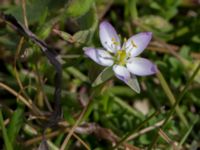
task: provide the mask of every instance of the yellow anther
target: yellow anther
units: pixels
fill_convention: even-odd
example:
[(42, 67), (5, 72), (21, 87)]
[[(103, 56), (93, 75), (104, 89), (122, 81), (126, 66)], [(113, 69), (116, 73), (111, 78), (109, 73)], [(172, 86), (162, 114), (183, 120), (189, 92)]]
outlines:
[(116, 42), (116, 39), (114, 38), (110, 39), (113, 41), (111, 42)]
[(111, 39), (113, 44), (115, 45), (119, 45), (119, 41), (118, 43), (115, 38), (113, 38)]
[(135, 41), (131, 40), (131, 43), (133, 47), (137, 48), (137, 45), (133, 42)]
[(113, 42), (114, 45), (119, 45), (119, 42)]

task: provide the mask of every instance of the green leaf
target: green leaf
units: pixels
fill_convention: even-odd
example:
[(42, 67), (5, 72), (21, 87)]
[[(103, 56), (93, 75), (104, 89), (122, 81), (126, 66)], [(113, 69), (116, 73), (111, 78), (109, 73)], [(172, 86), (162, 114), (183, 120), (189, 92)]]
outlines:
[[(94, 87), (106, 81), (111, 78), (114, 74), (113, 69), (112, 71), (112, 67), (106, 67), (98, 76), (94, 82), (93, 82), (92, 86)], [(132, 77), (127, 81), (129, 82), (126, 82), (127, 85), (137, 93), (140, 93), (140, 87), (137, 79), (136, 76), (132, 75)]]
[[(45, 0), (41, 1), (39, 0), (36, 0), (29, 2), (26, 4), (26, 8), (27, 12), (26, 13), (29, 25), (30, 24), (34, 23), (38, 21), (39, 21), (40, 16), (44, 14), (42, 13), (45, 13), (46, 9), (47, 9), (48, 3), (49, 0)], [(22, 22), (23, 22), (23, 16), (22, 9), (22, 5), (15, 5), (17, 6), (13, 6), (9, 8), (6, 12), (7, 13), (11, 14), (16, 17), (16, 18)]]
[[(54, 13), (58, 12), (59, 8), (63, 7), (63, 5), (65, 2), (65, 0), (53, 1), (55, 0), (29, 0), (31, 1), (27, 1), (26, 6), (26, 14), (28, 21), (29, 24), (34, 24), (32, 23), (39, 22), (41, 18), (42, 17), (43, 17), (47, 11), (53, 13)], [(22, 6), (20, 3), (19, 5), (15, 5), (10, 7), (6, 10), (6, 13), (12, 14), (14, 16), (19, 20), (22, 22), (23, 22), (23, 19)]]
[(132, 76), (128, 81), (126, 84), (137, 93), (140, 93), (140, 87), (137, 79), (136, 76), (132, 75)]
[(88, 82), (88, 77), (84, 75), (84, 74), (74, 67), (68, 67), (66, 70), (71, 74), (77, 78), (84, 82)]
[(193, 130), (194, 125), (198, 122), (199, 118), (198, 116), (194, 118), (194, 119), (190, 124), (190, 126), (187, 130), (187, 131), (183, 137), (182, 135), (182, 138), (179, 144), (179, 146), (180, 148), (182, 144), (186, 141)]
[(80, 30), (78, 31), (73, 35), (70, 34), (62, 31), (56, 30), (53, 31), (60, 36), (62, 38), (67, 41), (71, 43), (77, 43), (87, 45), (85, 44), (90, 43), (94, 34), (98, 24), (98, 20), (95, 8), (92, 8), (84, 15), (77, 20), (76, 20), (79, 25)]
[(66, 13), (68, 17), (79, 17), (87, 13), (91, 7), (94, 1), (95, 0), (83, 0), (85, 1), (81, 0), (70, 0), (67, 6)]
[(117, 96), (122, 96), (131, 97), (135, 96), (135, 93), (132, 91), (133, 90), (128, 87), (130, 86), (126, 86), (122, 85), (120, 86), (116, 85), (114, 86), (113, 86), (108, 89), (109, 91), (110, 92)]
[(128, 112), (132, 114), (134, 116), (135, 116), (141, 120), (144, 119), (145, 116), (140, 112), (138, 111), (134, 108), (128, 104), (123, 100), (116, 96), (111, 93), (109, 95), (113, 98), (114, 102), (115, 102)]
[(171, 31), (173, 28), (173, 26), (166, 20), (160, 16), (150, 15), (146, 15), (148, 16), (144, 16), (140, 19), (142, 23), (148, 26), (154, 30), (158, 30), (157, 31), (165, 33)]
[(0, 107), (0, 126), (1, 128), (4, 141), (6, 150), (13, 150), (12, 145), (9, 139), (6, 129), (4, 125), (4, 122), (2, 112)]
[(23, 127), (23, 130), (26, 134), (30, 136), (34, 136), (38, 135), (38, 131), (33, 127), (27, 124), (26, 123)]
[(74, 40), (72, 35), (66, 32), (55, 29), (53, 29), (54, 33), (55, 33), (61, 37), (62, 39), (71, 43), (74, 43), (76, 41)]
[(133, 0), (129, 1), (126, 1), (125, 6), (126, 6), (125, 9), (125, 14), (127, 18), (130, 18), (130, 16), (132, 20), (138, 19), (138, 15), (137, 4), (137, 0)]
[(113, 69), (112, 71), (112, 67), (106, 67), (98, 76), (94, 82), (93, 82), (92, 86), (94, 87), (106, 81), (111, 78), (114, 74)]
[(18, 134), (22, 126), (23, 122), (23, 116), (24, 110), (23, 106), (18, 106), (18, 107), (13, 114), (13, 115), (10, 121), (8, 128), (8, 136), (10, 140), (11, 143), (14, 143), (14, 141), (16, 138), (16, 137)]
[[(195, 69), (200, 63), (200, 61), (198, 60), (192, 62), (188, 61), (185, 59), (186, 60), (184, 66), (188, 72), (190, 76), (194, 71)], [(198, 72), (194, 79), (196, 82), (200, 83), (200, 71), (198, 71)]]
[(75, 41), (79, 43), (86, 43), (87, 39), (91, 39), (90, 36), (92, 33), (90, 30), (83, 30), (81, 31), (80, 31), (74, 34), (74, 36), (73, 36)]
[(148, 139), (147, 135), (143, 135), (139, 137), (139, 141), (143, 144), (147, 144), (146, 145), (150, 144), (151, 140), (149, 139)]
[(81, 30), (77, 32), (73, 35), (73, 38), (76, 42), (81, 43), (85, 45), (86, 43), (90, 43), (92, 39), (94, 33), (96, 29), (98, 24), (98, 20), (95, 8), (91, 9), (90, 10), (90, 11), (83, 16), (77, 20), (80, 25)]

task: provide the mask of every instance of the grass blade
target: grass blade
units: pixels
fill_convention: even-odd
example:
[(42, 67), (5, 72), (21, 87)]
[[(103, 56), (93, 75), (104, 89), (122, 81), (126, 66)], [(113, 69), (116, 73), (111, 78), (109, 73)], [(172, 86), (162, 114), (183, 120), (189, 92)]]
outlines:
[(0, 126), (2, 130), (4, 142), (6, 150), (13, 150), (12, 146), (8, 137), (8, 135), (5, 127), (4, 124), (2, 112), (0, 109)]

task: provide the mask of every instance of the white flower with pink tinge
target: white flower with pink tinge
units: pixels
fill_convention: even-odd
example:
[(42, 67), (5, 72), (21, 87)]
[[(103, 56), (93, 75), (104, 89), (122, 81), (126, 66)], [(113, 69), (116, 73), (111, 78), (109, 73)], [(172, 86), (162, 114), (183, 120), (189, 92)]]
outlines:
[(140, 76), (145, 76), (155, 74), (157, 71), (157, 66), (147, 59), (143, 58), (137, 56), (142, 53), (149, 43), (152, 37), (152, 33), (150, 32), (143, 32), (135, 35), (126, 40), (125, 39), (123, 44), (121, 44), (120, 39), (112, 25), (106, 21), (103, 21), (100, 25), (99, 29), (100, 39), (101, 42), (104, 49), (102, 48), (84, 47), (84, 53), (94, 61), (100, 65), (105, 66), (112, 66), (112, 68), (116, 77), (121, 80), (127, 84), (131, 79), (132, 78), (136, 78), (135, 75)]

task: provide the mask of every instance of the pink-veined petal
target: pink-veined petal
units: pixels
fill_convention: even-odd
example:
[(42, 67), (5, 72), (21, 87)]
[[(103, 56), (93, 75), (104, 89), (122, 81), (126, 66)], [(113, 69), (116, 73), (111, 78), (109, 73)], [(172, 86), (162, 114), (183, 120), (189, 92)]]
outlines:
[(131, 58), (130, 61), (129, 59), (126, 65), (128, 69), (128, 71), (129, 71), (134, 74), (140, 76), (145, 76), (155, 74), (157, 72), (157, 68), (155, 64), (154, 64), (150, 61), (148, 59), (136, 57), (135, 58)]
[(152, 37), (152, 33), (150, 32), (141, 32), (143, 33), (139, 33), (133, 36), (127, 40), (128, 41), (124, 43), (123, 48), (125, 48), (127, 52), (131, 54), (131, 57), (133, 57), (137, 56), (144, 51), (144, 50), (148, 45)]
[(113, 71), (114, 71), (116, 77), (121, 80), (125, 82), (126, 83), (127, 83), (131, 76), (129, 71), (128, 71), (126, 67), (118, 65), (114, 65), (113, 67)]
[(100, 65), (105, 66), (111, 66), (114, 62), (112, 56), (106, 51), (102, 49), (98, 49), (87, 47), (88, 48), (83, 48), (85, 55), (86, 55), (92, 59), (94, 61)]
[(116, 31), (111, 24), (106, 21), (104, 21), (100, 24), (99, 31), (100, 40), (104, 48), (110, 52), (114, 53), (121, 48), (120, 45), (120, 41), (119, 36), (118, 36)]

